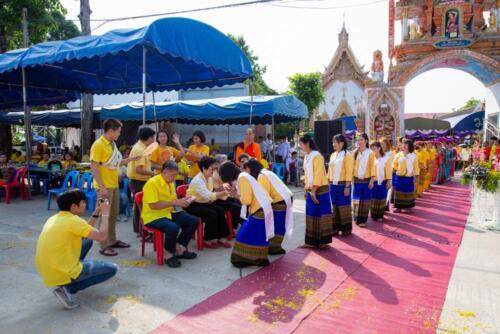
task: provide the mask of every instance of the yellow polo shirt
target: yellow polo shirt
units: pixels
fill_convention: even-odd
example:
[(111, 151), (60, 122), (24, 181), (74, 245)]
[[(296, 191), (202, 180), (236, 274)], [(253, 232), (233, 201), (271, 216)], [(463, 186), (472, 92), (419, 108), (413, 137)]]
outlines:
[[(106, 137), (102, 136), (94, 142), (91, 148), (90, 156), (90, 160), (99, 164), (98, 168), (101, 176), (102, 181), (105, 187), (109, 189), (118, 189), (118, 183), (119, 169), (111, 169), (103, 165), (105, 163), (110, 159), (113, 151), (113, 143), (105, 138)], [(96, 189), (100, 189), (95, 178), (94, 179), (93, 184)]]
[(142, 181), (146, 181), (151, 177), (148, 175), (143, 175), (136, 172), (136, 167), (142, 166), (145, 170), (151, 171), (151, 162), (149, 156), (143, 156), (144, 150), (146, 149), (146, 145), (141, 141), (139, 140), (133, 147), (130, 153), (130, 157), (142, 156), (142, 158), (136, 161), (131, 161), (127, 166), (127, 176), (129, 179)]
[(164, 218), (172, 219), (172, 213), (175, 208), (170, 207), (159, 210), (154, 210), (150, 208), (149, 203), (176, 201), (177, 197), (175, 190), (175, 186), (173, 182), (168, 184), (166, 183), (161, 174), (149, 179), (143, 187), (143, 207), (141, 212), (141, 216), (145, 225), (157, 219)]
[(61, 211), (48, 219), (44, 226), (38, 239), (36, 247), (35, 264), (45, 286), (50, 287), (64, 285), (70, 283), (72, 279), (76, 279), (80, 274), (83, 268), (80, 258), (82, 243), (82, 238), (86, 238), (93, 229), (87, 222), (78, 216), (66, 211)]
[[(186, 154), (186, 159), (192, 162), (192, 164), (189, 171), (189, 178), (194, 178), (200, 171), (199, 167), (197, 163), (199, 159), (193, 155), (189, 153)], [(199, 147), (195, 145), (191, 145), (188, 149), (197, 153), (200, 153), (206, 156), (209, 156), (210, 150), (208, 146), (207, 145), (203, 145)]]

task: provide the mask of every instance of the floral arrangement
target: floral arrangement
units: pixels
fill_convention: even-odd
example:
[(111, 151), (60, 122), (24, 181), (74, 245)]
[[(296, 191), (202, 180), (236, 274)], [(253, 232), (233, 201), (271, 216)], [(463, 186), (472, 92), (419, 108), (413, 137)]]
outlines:
[(490, 164), (486, 162), (478, 162), (465, 169), (462, 175), (461, 180), (462, 184), (468, 185), (475, 181), (478, 188), (482, 190), (487, 192), (494, 193), (500, 191), (500, 171), (492, 170)]

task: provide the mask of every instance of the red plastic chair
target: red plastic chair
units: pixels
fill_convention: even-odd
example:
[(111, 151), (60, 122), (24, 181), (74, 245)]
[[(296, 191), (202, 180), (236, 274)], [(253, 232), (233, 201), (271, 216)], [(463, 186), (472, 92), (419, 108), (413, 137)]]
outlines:
[(136, 207), (139, 213), (140, 221), (141, 226), (142, 224), (141, 235), (141, 256), (144, 257), (145, 255), (145, 247), (147, 234), (150, 233), (153, 235), (153, 247), (156, 254), (156, 261), (157, 265), (162, 266), (164, 265), (164, 238), (163, 233), (159, 230), (144, 225), (141, 215), (142, 204), (143, 196), (143, 192), (139, 192), (135, 195), (134, 199)]
[[(203, 223), (201, 218), (199, 218), (199, 221), (197, 229), (196, 234), (197, 247), (199, 251), (203, 250)], [(187, 184), (183, 184), (185, 185), (181, 185), (176, 188), (176, 191), (178, 198), (183, 198), (186, 196), (189, 185)]]
[(12, 190), (18, 188), (21, 195), (24, 200), (28, 200), (28, 190), (26, 184), (26, 176), (28, 168), (24, 167), (16, 170), (14, 176), (10, 182), (3, 185), (2, 187), (5, 191), (6, 200), (6, 204), (10, 204), (12, 194)]

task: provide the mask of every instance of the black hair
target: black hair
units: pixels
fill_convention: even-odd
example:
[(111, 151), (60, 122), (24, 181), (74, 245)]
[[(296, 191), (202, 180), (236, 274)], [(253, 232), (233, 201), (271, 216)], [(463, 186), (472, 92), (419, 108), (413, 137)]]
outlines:
[(164, 129), (160, 129), (157, 133), (157, 141), (159, 144), (159, 136), (162, 132), (163, 133), (167, 136), (167, 144), (168, 142), (168, 132)]
[(144, 141), (149, 140), (147, 139), (153, 138), (156, 132), (152, 129), (148, 127), (144, 126), (142, 127), (140, 127), (138, 131), (138, 139)]
[(217, 161), (213, 158), (208, 156), (203, 156), (198, 162), (198, 164), (200, 171), (206, 170), (210, 168), (210, 166), (214, 165)]
[(193, 133), (191, 138), (195, 136), (199, 137), (201, 142), (201, 143), (205, 143), (206, 139), (206, 138), (203, 132), (199, 130), (198, 130)]
[(379, 141), (375, 141), (370, 144), (370, 147), (375, 147), (379, 148), (380, 155), (383, 157), (385, 154), (384, 149), (383, 151), (382, 146), (380, 142)]
[(232, 162), (229, 161), (224, 163), (219, 167), (219, 175), (222, 181), (226, 183), (230, 183), (236, 180), (241, 172), (241, 170)]
[(306, 134), (299, 138), (300, 142), (301, 142), (305, 144), (308, 144), (310, 149), (313, 150), (318, 150), (317, 146), (313, 138), (313, 137), (308, 134)]
[(164, 162), (161, 169), (162, 172), (166, 170), (179, 171), (179, 169), (178, 165), (175, 161), (171, 160), (167, 160), (169, 161)]
[(108, 132), (106, 131), (111, 130), (115, 131), (124, 126), (122, 124), (119, 120), (115, 119), (108, 119), (103, 122), (103, 128), (104, 132)]
[(72, 204), (74, 204), (78, 206), (80, 205), (81, 201), (85, 201), (85, 194), (82, 190), (78, 189), (69, 189), (60, 194), (57, 198), (57, 202), (59, 210), (64, 211), (70, 211)]
[(408, 149), (409, 153), (413, 153), (414, 151), (414, 145), (413, 141), (409, 139), (405, 139), (404, 141), (403, 139), (403, 144), (407, 144), (408, 145)]
[[(362, 137), (366, 142), (366, 149), (369, 149), (369, 142), (368, 135), (365, 133), (361, 133), (356, 136), (357, 137)], [(354, 160), (356, 160), (358, 156), (359, 152), (359, 148), (356, 148), (354, 152)]]
[(244, 153), (240, 155), (239, 154), (238, 161), (240, 164), (242, 160), (244, 158), (250, 159), (250, 156), (248, 154)]
[(342, 134), (338, 134), (333, 137), (333, 140), (339, 143), (343, 143), (342, 150), (346, 152), (347, 154), (347, 142), (346, 137)]
[(250, 175), (256, 179), (257, 180), (260, 173), (263, 168), (262, 164), (257, 160), (252, 158), (242, 165), (244, 169), (249, 168), (250, 170)]
[(295, 155), (299, 154), (295, 151), (291, 153), (292, 156)]

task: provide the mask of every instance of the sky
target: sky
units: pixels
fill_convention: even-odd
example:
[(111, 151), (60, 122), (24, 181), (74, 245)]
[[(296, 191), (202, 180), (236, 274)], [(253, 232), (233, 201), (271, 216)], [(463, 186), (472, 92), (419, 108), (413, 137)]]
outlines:
[[(388, 40), (388, 2), (383, 0), (311, 0), (305, 1), (284, 0), (274, 3), (213, 10), (175, 15), (199, 20), (211, 25), (225, 34), (243, 35), (247, 43), (259, 58), (259, 63), (268, 67), (264, 78), (270, 87), (280, 92), (287, 91), (289, 77), (296, 73), (304, 73), (316, 71), (322, 72), (332, 57), (338, 45), (338, 34), (344, 21), (349, 35), (349, 42), (359, 62), (368, 70), (371, 64), (373, 51), (380, 49), (384, 53), (386, 70), (388, 66), (387, 52)], [(483, 99), (485, 95), (485, 88), (479, 81), (469, 74), (454, 69), (437, 69), (421, 74), (407, 84), (405, 92), (405, 113), (432, 113), (451, 112), (453, 108), (459, 108), (471, 97)], [(92, 11), (91, 19), (107, 19), (149, 14), (153, 14), (242, 2), (243, 0), (89, 0)], [(159, 17), (105, 23), (100, 27), (101, 22), (92, 22), (92, 34), (101, 34), (113, 29), (145, 26)], [(79, 12), (79, 0), (60, 0), (67, 11), (66, 19), (76, 19)]]

